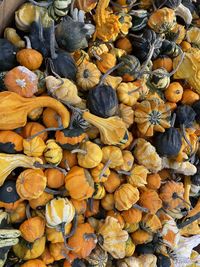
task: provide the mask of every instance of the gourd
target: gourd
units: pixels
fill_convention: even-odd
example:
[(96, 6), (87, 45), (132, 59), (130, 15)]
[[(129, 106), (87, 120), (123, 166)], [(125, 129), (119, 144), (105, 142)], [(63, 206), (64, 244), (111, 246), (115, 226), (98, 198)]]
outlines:
[(44, 157), (47, 162), (51, 164), (57, 165), (61, 162), (63, 154), (62, 153), (62, 148), (54, 141), (56, 140), (50, 139), (46, 142), (46, 146), (44, 150)]
[(116, 65), (116, 56), (111, 53), (107, 52), (109, 53), (103, 53), (99, 56), (99, 60), (97, 60), (96, 64), (98, 68), (102, 73), (106, 73), (108, 71)]
[(4, 38), (5, 38), (15, 46), (19, 48), (23, 48), (25, 47), (25, 43), (18, 34), (17, 35), (16, 29), (7, 27), (6, 29), (5, 27), (4, 34)]
[(11, 180), (6, 180), (2, 186), (0, 188), (0, 201), (6, 203), (13, 203), (19, 200), (20, 198), (20, 197), (17, 192), (16, 190), (16, 186), (15, 181)]
[(23, 126), (26, 124), (27, 118), (28, 113), (35, 108), (42, 107), (50, 107), (53, 109), (55, 109), (60, 116), (63, 124), (63, 127), (68, 127), (69, 123), (69, 113), (67, 109), (60, 103), (56, 100), (52, 98), (47, 96), (43, 96), (35, 98), (24, 98), (13, 92), (1, 92), (0, 95), (0, 114), (2, 118), (0, 124), (0, 129), (3, 130), (10, 130), (18, 128)]
[(7, 40), (1, 38), (0, 41), (0, 48), (1, 52), (0, 57), (0, 71), (7, 71), (13, 68), (17, 65), (16, 56), (17, 48)]
[(129, 82), (127, 81), (132, 81), (136, 79), (136, 77), (135, 73), (139, 71), (140, 67), (140, 61), (134, 56), (130, 55), (126, 55), (119, 58), (119, 62), (120, 66), (117, 69), (117, 73), (120, 77), (121, 75), (123, 79), (123, 81)]
[(180, 83), (176, 82), (173, 82), (172, 84), (171, 82), (168, 88), (166, 88), (164, 95), (165, 93), (165, 98), (169, 101), (175, 103), (179, 102), (182, 98), (184, 90), (183, 89), (183, 88)]
[[(156, 191), (149, 189), (148, 189), (141, 192), (139, 201), (139, 205), (148, 209), (149, 209), (150, 212), (154, 214), (162, 207), (162, 201), (159, 197), (158, 193)], [(152, 199), (151, 200), (151, 201), (148, 200)]]
[(156, 69), (156, 71), (152, 73), (152, 75), (150, 77), (150, 83), (154, 88), (162, 90), (166, 89), (169, 86), (170, 82), (170, 77), (168, 77), (168, 72), (163, 68), (158, 68), (160, 69)]
[(135, 105), (140, 96), (139, 90), (140, 86), (139, 83), (135, 82), (121, 83), (120, 84), (117, 88), (117, 95), (119, 99), (120, 102), (124, 104), (133, 107), (131, 106)]
[(41, 137), (37, 136), (32, 139), (28, 140), (24, 139), (23, 142), (23, 149), (24, 154), (26, 154), (28, 156), (38, 157), (42, 156), (43, 153), (46, 147), (45, 143), (44, 142)]
[(35, 267), (33, 266), (42, 267), (46, 267), (47, 266), (42, 260), (36, 259), (32, 259), (34, 260), (29, 260), (25, 262), (25, 263), (20, 266), (25, 267)]
[(108, 260), (108, 256), (107, 252), (102, 249), (98, 244), (93, 251), (92, 251), (88, 257), (86, 257), (86, 261), (90, 264), (91, 267), (106, 267), (107, 262)]
[(18, 134), (13, 131), (0, 131), (0, 151), (4, 153), (14, 154), (19, 152), (23, 150), (23, 138)]

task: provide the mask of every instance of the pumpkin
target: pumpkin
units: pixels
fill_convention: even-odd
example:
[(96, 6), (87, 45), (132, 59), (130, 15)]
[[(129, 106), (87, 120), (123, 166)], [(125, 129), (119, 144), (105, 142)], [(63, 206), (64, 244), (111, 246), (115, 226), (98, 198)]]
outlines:
[(16, 256), (21, 259), (25, 260), (34, 259), (40, 256), (41, 256), (44, 251), (45, 247), (45, 243), (46, 239), (44, 236), (34, 242), (32, 246), (32, 248), (28, 248), (22, 243), (18, 243), (17, 245), (13, 246), (13, 250)]
[(117, 40), (115, 45), (117, 46), (115, 47), (125, 50), (129, 55), (132, 51), (132, 45), (129, 39), (125, 37), (124, 38), (120, 38)]
[[(155, 191), (150, 189), (146, 189), (148, 190), (145, 190), (140, 193), (139, 204), (140, 205), (143, 207), (147, 208), (151, 213), (155, 214), (162, 206), (162, 201), (159, 197), (158, 193)], [(152, 201), (149, 201), (150, 200)]]
[(7, 177), (14, 169), (18, 167), (31, 168), (35, 169), (36, 168), (35, 166), (36, 162), (41, 163), (42, 163), (42, 160), (40, 158), (30, 157), (21, 154), (17, 154), (11, 155), (13, 154), (8, 154), (0, 153), (0, 162), (1, 166), (0, 173), (0, 186), (2, 185)]
[(177, 23), (170, 31), (167, 35), (169, 39), (169, 40), (174, 41), (175, 41), (176, 44), (181, 45), (181, 44), (183, 41), (185, 37), (186, 33), (186, 31), (185, 26), (182, 25)]
[(136, 244), (145, 244), (151, 242), (153, 238), (152, 234), (149, 233), (143, 230), (139, 229), (135, 231), (136, 232), (131, 233), (131, 237), (134, 243), (134, 244), (138, 245)]
[(18, 134), (13, 131), (0, 131), (0, 151), (5, 153), (14, 154), (12, 153), (17, 153), (23, 150), (23, 138)]
[(46, 227), (46, 236), (48, 241), (52, 243), (57, 243), (64, 242), (64, 234), (66, 235), (70, 234), (71, 229), (72, 227), (72, 223), (63, 223), (63, 225), (59, 225), (54, 228)]
[(28, 118), (33, 121), (37, 121), (39, 119), (43, 112), (43, 108), (41, 107), (39, 108), (34, 109), (28, 113)]
[(15, 210), (9, 212), (10, 220), (11, 223), (20, 223), (25, 220), (26, 216), (26, 204), (24, 200), (23, 202), (19, 203), (19, 204), (16, 208)]
[(68, 251), (66, 247), (65, 246), (64, 242), (58, 242), (56, 243), (50, 243), (49, 248), (50, 255), (54, 258), (55, 261), (60, 261), (58, 260), (65, 259), (67, 257), (68, 253)]
[(104, 209), (108, 211), (113, 210), (115, 206), (115, 204), (114, 195), (112, 194), (106, 194), (105, 196), (101, 201), (101, 205), (103, 208)]
[(140, 223), (140, 227), (144, 230), (150, 233), (154, 233), (158, 232), (158, 230), (162, 228), (162, 226), (161, 222), (157, 216), (158, 215), (152, 214), (145, 214), (142, 219)]
[(75, 84), (68, 79), (62, 78), (56, 78), (52, 76), (47, 76), (45, 79), (46, 83), (47, 91), (53, 96), (62, 102), (74, 105), (81, 103), (81, 99), (78, 95), (78, 90)]
[(32, 209), (35, 209), (39, 208), (37, 209), (41, 208), (41, 207), (46, 205), (48, 201), (49, 202), (52, 198), (53, 200), (53, 195), (45, 192), (44, 192), (37, 198), (29, 200), (29, 204)]
[(51, 227), (55, 227), (63, 223), (66, 224), (70, 223), (73, 219), (75, 214), (75, 209), (71, 202), (66, 198), (63, 198), (59, 197), (51, 200), (46, 204), (45, 215), (46, 221), (48, 226)]
[(101, 245), (105, 251), (109, 252), (115, 259), (123, 258), (125, 257), (126, 243), (127, 239), (128, 241), (128, 234), (126, 231), (122, 230), (122, 228), (120, 224), (117, 219), (113, 218), (114, 217), (107, 216), (104, 222), (98, 231), (98, 232), (102, 237), (102, 241), (103, 241)]
[(89, 54), (83, 50), (81, 49), (82, 50), (77, 50), (73, 53), (73, 57), (75, 61), (77, 67), (78, 67), (84, 63), (87, 64), (90, 59)]
[(128, 183), (124, 184), (122, 184), (114, 193), (115, 206), (117, 210), (121, 211), (123, 210), (127, 210), (131, 208), (139, 199), (139, 192), (137, 188)]
[(17, 47), (15, 47), (12, 43), (5, 39), (1, 38), (0, 41), (0, 47), (1, 51), (0, 58), (1, 65), (0, 67), (0, 71), (8, 71), (13, 68), (17, 65), (16, 57)]
[(134, 112), (132, 108), (133, 107), (127, 106), (129, 105), (124, 105), (122, 102), (119, 106), (119, 112), (120, 116), (128, 129), (133, 123), (134, 121)]
[(96, 64), (98, 68), (102, 73), (106, 73), (109, 69), (113, 68), (116, 64), (116, 58), (113, 54), (109, 53), (103, 53), (99, 56), (99, 60), (96, 61)]
[(71, 151), (65, 150), (63, 150), (63, 157), (61, 161), (59, 166), (66, 169), (72, 168), (74, 166), (78, 165), (77, 156), (77, 154), (75, 153), (71, 153)]
[(195, 103), (195, 102), (199, 100), (199, 95), (190, 89), (184, 89), (181, 101), (182, 104), (191, 105)]
[(51, 255), (48, 247), (46, 246), (44, 251), (40, 257), (41, 260), (46, 264), (50, 264), (54, 262), (54, 259)]
[(176, 22), (176, 18), (174, 10), (169, 8), (164, 7), (153, 12), (148, 21), (148, 26), (156, 32), (159, 33), (165, 33), (169, 31), (175, 24)]
[(40, 132), (44, 130), (46, 128), (43, 125), (37, 122), (28, 122), (22, 130), (22, 135), (24, 139), (28, 139), (28, 138), (33, 136), (34, 135), (38, 134), (38, 137), (42, 138), (43, 141), (46, 141), (47, 137), (47, 132), (43, 132), (40, 134), (37, 133)]
[(29, 69), (30, 70), (34, 70), (39, 69), (42, 63), (43, 59), (43, 57), (41, 53), (34, 49), (32, 49), (30, 40), (26, 35), (27, 47), (17, 52), (16, 57), (16, 58), (20, 65), (21, 65)]
[(38, 82), (38, 80), (37, 75), (25, 67), (23, 66), (17, 66), (6, 73), (4, 80), (4, 83), (8, 91), (14, 92), (24, 97), (32, 97), (38, 90), (37, 86)]
[(68, 191), (70, 196), (75, 199), (78, 200), (83, 200), (89, 198), (93, 195), (94, 191), (94, 183), (92, 178), (88, 170), (85, 169), (77, 166), (75, 166), (71, 168), (71, 169), (68, 173), (65, 178), (65, 187)]
[(170, 128), (169, 118), (171, 114), (170, 110), (169, 109), (165, 104), (159, 103), (156, 101), (142, 101), (141, 103), (137, 104), (136, 105), (135, 114), (134, 112), (135, 117), (135, 121), (140, 132), (144, 135), (149, 136), (153, 136), (155, 131), (164, 132), (166, 128)]
[(176, 208), (182, 204), (183, 202), (182, 197), (183, 199), (184, 188), (182, 183), (177, 183), (173, 181), (168, 181), (167, 183), (162, 186), (161, 185), (159, 197), (162, 199), (164, 207), (170, 209)]
[(41, 107), (50, 107), (56, 110), (61, 117), (63, 125), (64, 128), (68, 127), (69, 121), (69, 113), (66, 107), (65, 107), (58, 101), (52, 98), (47, 96), (43, 96), (35, 98), (24, 98), (17, 94), (13, 92), (1, 92), (0, 95), (0, 100), (1, 98), (0, 105), (1, 115), (3, 119), (1, 119), (0, 128), (2, 130), (10, 130), (22, 127), (26, 124), (27, 120), (27, 116), (30, 111), (36, 108)]
[(56, 140), (50, 139), (46, 142), (46, 147), (44, 151), (44, 155), (45, 159), (48, 163), (51, 163), (57, 165), (61, 162), (63, 154), (62, 153), (62, 148), (54, 141)]
[(105, 196), (106, 192), (104, 186), (100, 183), (95, 183), (94, 185), (94, 189), (95, 189), (94, 193), (92, 197), (95, 199), (101, 199)]
[(46, 146), (42, 138), (38, 136), (37, 136), (32, 139), (25, 139), (23, 140), (23, 144), (24, 154), (26, 154), (28, 156), (38, 157), (42, 156), (43, 153), (46, 147)]
[(83, 63), (80, 65), (79, 66), (77, 71), (76, 78), (77, 84), (81, 89), (82, 90), (86, 91), (91, 89), (97, 85), (99, 83), (100, 79), (101, 73), (96, 66), (96, 65), (90, 62), (86, 62), (88, 63)]
[(116, 91), (110, 86), (105, 85), (103, 84), (104, 85), (99, 85), (90, 90), (89, 91), (86, 104), (91, 113), (104, 118), (110, 117), (116, 115), (116, 114), (118, 110), (118, 101)]
[(182, 99), (183, 93), (183, 88), (180, 83), (176, 82), (174, 82), (170, 84), (165, 91), (165, 97), (168, 101), (177, 103), (178, 102)]
[(124, 162), (121, 166), (116, 168), (117, 169), (121, 170), (122, 172), (124, 171), (126, 172), (131, 171), (131, 170), (133, 166), (134, 158), (131, 152), (127, 150), (123, 150), (122, 153), (123, 158)]
[(138, 209), (134, 208), (130, 208), (130, 209), (122, 211), (122, 213), (121, 214), (124, 219), (125, 222), (129, 224), (136, 224), (140, 222), (142, 218), (142, 212)]
[(47, 179), (47, 186), (51, 188), (55, 188), (56, 189), (62, 187), (65, 183), (65, 178), (64, 173), (63, 173), (59, 170), (55, 169), (51, 168), (53, 169), (49, 168), (51, 169), (46, 169), (44, 172), (45, 175)]
[(82, 143), (80, 147), (81, 151), (82, 149), (84, 153), (80, 152), (78, 152), (77, 156), (78, 160), (78, 164), (82, 167), (87, 168), (93, 168), (97, 166), (102, 161), (102, 157), (103, 155), (102, 151), (98, 145), (92, 142), (88, 141)]
[(122, 152), (121, 151), (118, 147), (112, 146), (105, 146), (102, 148), (103, 158), (102, 156), (102, 161), (105, 165), (110, 159), (110, 162), (109, 167), (111, 168), (115, 168), (122, 165), (124, 163), (123, 158)]
[(146, 186), (150, 189), (156, 190), (160, 188), (161, 184), (161, 178), (159, 174), (158, 173), (156, 174), (148, 174), (147, 177), (147, 184)]
[(134, 164), (134, 165), (130, 172), (130, 175), (127, 176), (127, 182), (136, 187), (142, 187), (147, 184), (146, 178), (147, 180), (147, 174), (149, 173), (148, 168), (147, 170), (144, 166), (136, 165), (138, 164)]
[(0, 208), (4, 208), (9, 212), (15, 211), (19, 205), (22, 201), (20, 198), (19, 200), (18, 200), (14, 202), (8, 203), (1, 201), (0, 202)]
[(90, 264), (91, 267), (106, 267), (106, 266), (108, 259), (108, 255), (98, 244), (93, 251), (92, 251), (88, 257), (86, 257), (86, 261)]
[(103, 164), (104, 163), (99, 163), (95, 168), (91, 169), (91, 174), (94, 181), (95, 182), (100, 182), (105, 183), (103, 182), (107, 181), (108, 177), (109, 177), (110, 173), (109, 165)]
[(47, 108), (43, 111), (42, 116), (43, 123), (47, 128), (52, 127), (53, 127), (57, 128), (58, 126), (58, 115), (55, 110), (54, 110), (50, 108)]
[(83, 214), (84, 214), (87, 208), (87, 204), (85, 200), (81, 200), (81, 201), (74, 199), (72, 199), (70, 200), (74, 207), (76, 212), (78, 215)]
[(117, 94), (120, 102), (124, 104), (132, 107), (136, 103), (139, 98), (140, 94), (139, 93), (139, 84), (136, 82), (130, 82), (126, 83), (122, 82), (117, 88)]
[(106, 190), (108, 193), (112, 193), (120, 186), (121, 182), (119, 175), (120, 174), (115, 173), (117, 172), (111, 171), (109, 177), (108, 175), (108, 179), (104, 182), (104, 186)]
[(79, 145), (86, 137), (86, 135), (83, 129), (82, 128), (74, 127), (72, 128), (67, 128), (63, 130), (58, 131), (57, 130), (55, 135), (56, 141), (63, 149), (66, 149), (71, 150)]
[(170, 82), (170, 77), (168, 76), (168, 72), (163, 68), (159, 68), (154, 71), (150, 77), (150, 81), (151, 85), (157, 89), (163, 90), (167, 88), (169, 86)]
[(27, 169), (22, 172), (21, 172), (16, 181), (16, 186), (17, 192), (22, 199), (26, 199), (29, 200), (38, 198), (43, 192), (46, 186), (47, 181), (46, 177), (41, 169), (37, 169), (35, 170), (31, 169)]
[(153, 61), (153, 70), (160, 68), (165, 68), (167, 72), (171, 72), (173, 68), (173, 62), (171, 58), (167, 56), (162, 56)]
[(83, 224), (79, 224), (73, 236), (69, 238), (68, 242), (69, 246), (73, 248), (73, 253), (79, 258), (85, 258), (90, 255), (91, 251), (95, 248), (96, 244), (93, 236), (91, 235), (94, 234), (94, 230), (90, 224), (89, 223), (85, 223)]
[(100, 138), (103, 143), (109, 145), (116, 145), (125, 144), (128, 140), (128, 136), (129, 138), (128, 132), (122, 119), (116, 116), (107, 118), (108, 119), (101, 118), (94, 115), (86, 111), (83, 114), (83, 119), (95, 126), (99, 129), (100, 134)]
[(134, 56), (130, 55), (126, 55), (119, 58), (119, 63), (120, 65), (117, 70), (117, 74), (123, 78), (123, 81), (128, 82), (135, 80), (136, 76), (135, 77), (135, 73), (139, 71), (140, 67), (140, 63), (138, 59)]
[(183, 52), (188, 52), (192, 47), (190, 43), (186, 41), (182, 41), (180, 44), (181, 48)]
[(120, 224), (122, 228), (123, 229), (125, 225), (125, 223), (124, 219), (120, 213), (120, 212), (113, 210), (109, 210), (111, 211), (108, 211), (106, 215), (109, 216), (110, 216), (117, 219)]
[(33, 217), (26, 220), (20, 225), (19, 229), (23, 238), (27, 241), (32, 243), (43, 236), (44, 235), (45, 227), (45, 220), (38, 216), (34, 217)]
[(162, 169), (161, 163), (161, 159), (158, 154), (157, 154), (154, 146), (153, 146), (147, 141), (141, 138), (138, 138), (137, 141), (136, 147), (134, 151), (134, 156), (136, 160), (137, 160), (139, 164), (144, 166), (145, 167), (150, 171), (154, 173), (155, 173)]
[(21, 266), (24, 267), (46, 267), (47, 266), (42, 260), (36, 259), (32, 259), (34, 260), (29, 260), (22, 264)]
[(84, 214), (86, 218), (89, 218), (90, 217), (98, 214), (100, 209), (100, 201), (96, 199), (94, 200), (92, 199), (94, 198), (90, 199), (87, 203), (87, 208), (85, 214)]
[(132, 256), (135, 250), (135, 246), (136, 247), (131, 238), (130, 236), (126, 242), (126, 249), (125, 256), (127, 257)]

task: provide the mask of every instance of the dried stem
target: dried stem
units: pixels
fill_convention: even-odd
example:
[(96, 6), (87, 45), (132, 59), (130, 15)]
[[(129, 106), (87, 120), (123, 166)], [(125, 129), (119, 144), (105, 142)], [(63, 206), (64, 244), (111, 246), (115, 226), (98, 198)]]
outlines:
[(52, 169), (56, 169), (60, 171), (65, 175), (67, 174), (67, 171), (64, 169), (60, 167), (56, 166), (52, 164), (42, 164), (38, 162), (35, 162), (34, 165), (34, 167), (39, 168), (50, 169), (54, 168)]
[(185, 200), (185, 199), (181, 197), (175, 192), (174, 192), (172, 196), (173, 199), (177, 199), (177, 198), (181, 200), (185, 203), (191, 208), (192, 208), (191, 204), (186, 201)]
[(176, 114), (174, 113), (171, 120), (171, 127), (175, 127), (174, 126), (176, 119)]
[(189, 139), (188, 139), (186, 134), (185, 125), (183, 125), (185, 124), (181, 125), (181, 132), (183, 137), (185, 141), (188, 145), (190, 149), (190, 154), (192, 154), (192, 152), (193, 148), (191, 143)]
[(65, 231), (65, 227), (66, 223), (64, 222), (60, 225), (60, 229), (61, 231), (63, 236), (64, 242), (65, 247), (70, 251), (73, 251), (75, 249), (69, 246), (68, 245), (66, 240)]
[(174, 70), (167, 75), (170, 77), (176, 73), (182, 63), (185, 56), (185, 54), (181, 49), (181, 56), (180, 60), (178, 64)]
[(136, 204), (135, 203), (132, 207), (146, 213), (149, 213), (149, 209), (144, 207), (139, 206), (141, 205)]
[(31, 216), (32, 218), (30, 209), (30, 205), (29, 202), (26, 206), (26, 209), (25, 210), (27, 219), (31, 218)]
[(67, 159), (64, 160), (65, 169), (68, 171), (70, 170), (70, 167), (68, 163)]
[(99, 176), (99, 180), (100, 179), (104, 176), (106, 170), (109, 166), (112, 161), (109, 159), (105, 164)]
[(44, 191), (47, 193), (54, 195), (63, 195), (68, 191), (66, 189), (60, 190), (54, 190), (50, 188), (46, 187)]
[(138, 87), (128, 92), (128, 95), (130, 95), (135, 92), (137, 92), (143, 87), (139, 86), (141, 87)]
[(75, 214), (72, 225), (72, 228), (69, 234), (65, 235), (65, 239), (67, 239), (74, 235), (75, 232), (77, 228), (78, 224), (78, 214)]
[(118, 170), (117, 173), (119, 174), (123, 174), (129, 176), (131, 175), (131, 172), (130, 171)]
[(55, 30), (54, 19), (52, 22), (50, 34), (50, 49), (51, 57), (52, 59), (56, 59), (57, 57), (57, 55), (55, 51)]
[(37, 2), (33, 0), (28, 0), (28, 1), (37, 6), (42, 7), (49, 7), (53, 2), (54, 1), (47, 2), (49, 1), (41, 2)]
[(79, 148), (72, 150), (71, 152), (72, 154), (77, 153), (79, 153), (84, 155), (88, 154), (86, 153), (88, 152), (82, 149), (77, 149)]
[(28, 36), (24, 36), (24, 38), (26, 41), (26, 48), (28, 49), (32, 49), (30, 38)]
[(113, 67), (108, 70), (101, 78), (99, 84), (100, 85), (103, 83), (107, 76), (120, 67), (124, 65), (124, 62), (120, 62), (120, 63)]
[(63, 130), (66, 128), (62, 127), (57, 127), (59, 128), (53, 127), (49, 127), (51, 128), (47, 128), (38, 132), (35, 134), (27, 138), (27, 140), (30, 140), (36, 137), (41, 134), (46, 132), (53, 131)]
[(177, 225), (178, 228), (181, 229), (197, 220), (200, 219), (200, 212), (197, 213), (197, 214), (191, 217), (187, 220)]
[(97, 239), (97, 235), (93, 233), (85, 233), (83, 236), (86, 241), (90, 239), (98, 240)]

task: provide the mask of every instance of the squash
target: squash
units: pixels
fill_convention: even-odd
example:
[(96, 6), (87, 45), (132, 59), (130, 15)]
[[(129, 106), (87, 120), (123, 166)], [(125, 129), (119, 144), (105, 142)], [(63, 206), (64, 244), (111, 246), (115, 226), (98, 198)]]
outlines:
[(24, 201), (20, 203), (19, 204), (16, 208), (15, 210), (11, 211), (9, 211), (10, 222), (13, 223), (20, 223), (26, 219), (26, 205), (27, 205), (25, 201)]
[(107, 262), (108, 260), (108, 256), (107, 252), (102, 249), (98, 244), (92, 252), (91, 252), (89, 256), (85, 258), (88, 263), (92, 267), (97, 267), (101, 266), (102, 267), (106, 267)]
[(170, 77), (168, 76), (168, 72), (163, 68), (159, 68), (154, 71), (150, 77), (150, 84), (157, 89), (164, 90), (169, 86), (170, 82)]
[(104, 186), (100, 183), (95, 183), (94, 185), (94, 189), (95, 189), (94, 193), (92, 197), (93, 199), (97, 199), (98, 200), (104, 198), (104, 197), (106, 194), (106, 192)]
[(147, 184), (146, 186), (150, 189), (156, 190), (160, 188), (161, 184), (161, 178), (159, 174), (159, 173), (155, 174), (148, 174), (147, 177)]
[(65, 242), (59, 242), (55, 243), (50, 243), (49, 248), (50, 255), (54, 258), (55, 261), (58, 261), (66, 258), (68, 254), (68, 251), (64, 243)]
[(46, 146), (44, 150), (44, 157), (47, 162), (50, 163), (57, 165), (61, 162), (63, 154), (62, 153), (62, 148), (54, 141), (56, 140), (50, 139), (46, 142)]
[(124, 104), (133, 107), (131, 106), (135, 105), (140, 96), (139, 92), (139, 88), (140, 86), (138, 82), (137, 81), (135, 82), (130, 82), (126, 83), (122, 82), (117, 88), (117, 94), (120, 102)]
[(29, 140), (25, 139), (23, 140), (23, 144), (24, 154), (26, 154), (28, 156), (38, 157), (42, 156), (43, 153), (46, 147), (45, 143), (44, 142), (41, 137), (38, 136), (34, 137), (35, 138)]
[(124, 50), (128, 53), (126, 54), (130, 54), (132, 51), (132, 45), (129, 39), (125, 37), (123, 38), (119, 38), (116, 42), (116, 47)]
[[(45, 127), (41, 124), (37, 122), (27, 122), (27, 124), (22, 128), (22, 132), (21, 133), (24, 139), (28, 139), (33, 136), (36, 135), (40, 137), (43, 141), (46, 141), (47, 137), (48, 137), (47, 132), (43, 131), (45, 130)], [(40, 134), (38, 133), (41, 132)]]
[(36, 259), (31, 259), (33, 260), (29, 260), (22, 264), (21, 266), (24, 267), (37, 267), (35, 266), (40, 267), (47, 267), (47, 266), (42, 260)]
[(127, 106), (129, 105), (124, 105), (122, 102), (119, 106), (119, 112), (120, 116), (125, 124), (127, 128), (127, 129), (133, 124), (134, 120), (134, 112), (132, 108), (133, 107)]
[[(139, 205), (148, 209), (149, 209), (150, 212), (154, 214), (162, 207), (162, 201), (159, 197), (158, 193), (156, 191), (149, 189), (145, 190), (140, 193)], [(150, 200), (152, 201), (149, 201)]]
[(47, 96), (43, 96), (35, 98), (24, 98), (17, 94), (13, 92), (1, 92), (0, 95), (0, 113), (2, 118), (0, 124), (0, 129), (3, 130), (10, 130), (15, 129), (21, 127), (25, 125), (27, 121), (27, 116), (29, 112), (35, 108), (40, 107), (50, 107), (56, 110), (61, 117), (63, 125), (64, 128), (68, 127), (69, 123), (69, 113), (66, 107), (65, 107), (60, 103), (56, 100), (52, 98)]
[(132, 224), (136, 224), (140, 222), (142, 218), (142, 212), (138, 209), (134, 208), (130, 208), (130, 209), (122, 211), (122, 213), (121, 214), (124, 219), (125, 223)]
[(0, 58), (0, 71), (8, 71), (13, 68), (17, 65), (16, 57), (17, 47), (16, 47), (11, 43), (8, 40), (0, 38), (0, 47), (1, 51)]
[(109, 165), (103, 164), (104, 163), (99, 163), (96, 167), (91, 169), (91, 174), (94, 181), (95, 182), (102, 182), (102, 183), (106, 182), (110, 174), (110, 172)]
[(153, 234), (151, 234), (146, 231), (139, 229), (135, 231), (136, 232), (131, 233), (131, 237), (134, 243), (134, 244), (138, 245), (139, 244), (145, 244), (151, 242), (153, 238)]
[(199, 95), (190, 89), (184, 89), (181, 101), (182, 104), (191, 105), (193, 104), (200, 99)]
[(155, 233), (159, 231), (162, 227), (161, 221), (159, 219), (157, 215), (153, 214), (145, 214), (142, 219), (140, 223), (140, 227), (144, 230), (150, 233)]
[(153, 70), (160, 68), (165, 68), (167, 72), (171, 72), (173, 68), (173, 62), (171, 58), (167, 56), (162, 56), (160, 57), (159, 57), (155, 60), (153, 62)]
[(129, 183), (133, 186), (137, 187), (138, 188), (145, 186), (147, 183), (147, 174), (150, 172), (145, 167), (140, 165), (134, 164), (133, 168), (130, 170), (130, 174), (128, 174), (127, 179), (128, 183)]
[(70, 196), (75, 199), (78, 200), (82, 200), (90, 198), (93, 195), (94, 191), (94, 183), (92, 178), (88, 170), (77, 166), (75, 166), (71, 168), (71, 169), (68, 173), (65, 178), (65, 187), (68, 191)]
[(44, 191), (40, 196), (34, 199), (29, 200), (29, 204), (32, 209), (37, 209), (38, 207), (38, 209), (46, 205), (49, 201), (53, 199), (54, 196), (51, 194), (47, 193)]
[(166, 89), (164, 93), (165, 95), (165, 97), (168, 101), (176, 103), (180, 101), (182, 99), (183, 93), (183, 88), (180, 83), (176, 82), (174, 82), (170, 84)]
[(63, 150), (63, 156), (62, 161), (61, 161), (59, 166), (62, 168), (63, 168), (68, 170), (74, 166), (78, 165), (77, 154), (75, 153), (71, 153), (71, 151), (65, 150)]
[(115, 204), (114, 195), (112, 194), (106, 194), (104, 198), (102, 199), (101, 200), (101, 205), (103, 208), (104, 209), (108, 211), (113, 210), (115, 206)]
[(110, 175), (108, 177), (107, 181), (104, 182), (104, 186), (106, 190), (108, 193), (112, 193), (119, 187), (121, 183), (121, 178), (120, 180), (119, 174), (116, 174), (118, 173), (111, 170)]
[(25, 47), (25, 43), (18, 34), (17, 35), (16, 29), (8, 27), (6, 27), (4, 31), (4, 38), (5, 38), (15, 46), (19, 48), (23, 48)]
[(119, 64), (120, 64), (117, 70), (118, 75), (123, 77), (123, 81), (128, 82), (135, 80), (136, 78), (135, 72), (138, 72), (140, 69), (140, 61), (134, 56), (130, 55), (126, 55), (119, 58)]
[(13, 131), (0, 131), (0, 152), (12, 154), (17, 153), (23, 150), (23, 138), (18, 134)]
[(42, 114), (42, 120), (44, 125), (48, 128), (53, 127), (58, 128), (59, 124), (58, 126), (58, 120), (59, 116), (56, 111), (50, 108), (45, 108)]
[(41, 260), (46, 264), (50, 264), (54, 262), (54, 259), (51, 255), (48, 247), (46, 246), (44, 251), (40, 257)]
[(106, 73), (109, 69), (113, 68), (116, 64), (116, 57), (112, 54), (108, 52), (109, 53), (103, 53), (99, 56), (99, 60), (96, 61), (96, 64), (98, 68), (102, 73)]

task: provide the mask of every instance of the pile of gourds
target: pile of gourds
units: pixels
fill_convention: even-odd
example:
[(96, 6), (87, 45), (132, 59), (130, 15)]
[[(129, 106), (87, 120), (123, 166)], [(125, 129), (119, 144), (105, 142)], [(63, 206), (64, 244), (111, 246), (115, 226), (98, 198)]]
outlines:
[(200, 12), (199, 1), (173, 0), (109, 0), (65, 0), (37, 1), (30, 0), (21, 5), (15, 13), (14, 26), (6, 28), (0, 42), (0, 262), (0, 266), (11, 267), (76, 267), (80, 266), (99, 267), (173, 267), (200, 267), (200, 256), (195, 248), (200, 242), (200, 69)]

